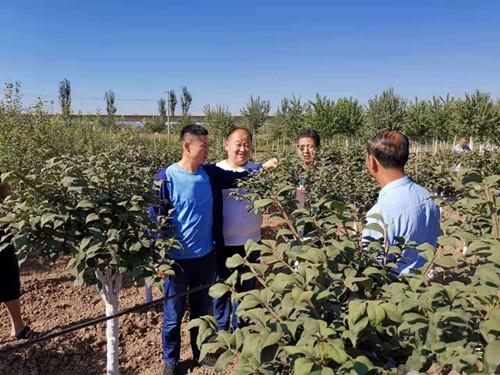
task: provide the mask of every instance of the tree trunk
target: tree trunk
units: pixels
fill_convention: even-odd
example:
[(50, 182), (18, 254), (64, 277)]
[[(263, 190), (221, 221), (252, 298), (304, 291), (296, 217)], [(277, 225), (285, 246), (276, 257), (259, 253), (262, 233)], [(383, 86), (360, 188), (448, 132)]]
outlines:
[[(100, 292), (105, 304), (106, 316), (110, 316), (119, 312), (119, 293), (122, 283), (122, 275), (108, 268), (104, 273), (96, 269), (96, 275), (98, 279), (102, 284), (102, 288)], [(118, 318), (114, 318), (106, 322), (107, 354), (107, 364), (106, 371), (107, 375), (118, 375), (119, 371), (119, 335)]]
[(153, 300), (152, 287), (147, 285), (146, 281), (145, 283), (145, 295), (146, 303), (152, 302)]

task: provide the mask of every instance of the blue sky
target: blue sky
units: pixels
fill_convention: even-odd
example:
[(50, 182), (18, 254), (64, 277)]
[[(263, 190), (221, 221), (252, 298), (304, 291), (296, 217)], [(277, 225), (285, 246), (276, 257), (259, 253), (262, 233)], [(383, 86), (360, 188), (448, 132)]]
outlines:
[(88, 113), (105, 108), (103, 97), (106, 90), (112, 89), (116, 94), (118, 113), (156, 114), (157, 101), (171, 88), (179, 95), (184, 84), (193, 95), (192, 114), (201, 114), (204, 105), (226, 104), (235, 115), (252, 95), (271, 100), (273, 112), (283, 97), (294, 94), (306, 100), (313, 99), (316, 93), (333, 98), (352, 96), (363, 102), (390, 87), (404, 97), (430, 98), (433, 94), (461, 96), (476, 89), (488, 92), (495, 98), (500, 98), (500, 1), (494, 1), (300, 1), (169, 1), (94, 1), (53, 1), (16, 0), (0, 4), (0, 81), (21, 81), (25, 104), (32, 104), (39, 95), (55, 102), (53, 111), (60, 111), (57, 99), (59, 81), (67, 77), (72, 84), (72, 110)]

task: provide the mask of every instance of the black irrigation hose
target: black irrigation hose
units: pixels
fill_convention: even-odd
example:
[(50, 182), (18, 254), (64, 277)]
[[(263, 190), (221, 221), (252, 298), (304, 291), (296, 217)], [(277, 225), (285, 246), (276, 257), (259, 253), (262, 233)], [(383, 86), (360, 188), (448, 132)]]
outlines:
[(61, 336), (71, 332), (79, 330), (112, 319), (134, 312), (145, 309), (165, 301), (189, 295), (208, 288), (216, 284), (221, 282), (221, 280), (208, 284), (207, 284), (193, 288), (173, 296), (164, 297), (144, 304), (135, 306), (121, 311), (116, 314), (109, 316), (104, 316), (71, 326), (63, 329), (57, 332), (47, 334), (20, 344), (1, 349), (0, 350), (0, 354), (2, 354), (28, 347), (37, 343)]

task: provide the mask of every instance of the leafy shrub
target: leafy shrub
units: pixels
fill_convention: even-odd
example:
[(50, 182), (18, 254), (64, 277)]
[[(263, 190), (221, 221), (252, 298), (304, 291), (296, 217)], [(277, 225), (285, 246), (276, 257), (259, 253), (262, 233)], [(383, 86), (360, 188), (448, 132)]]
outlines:
[[(198, 342), (202, 349), (202, 356), (214, 349), (224, 350), (216, 365), (216, 370), (220, 371), (237, 360), (236, 374), (292, 374), (375, 373), (394, 372), (399, 365), (399, 371), (427, 371), (432, 365), (446, 372), (451, 370), (490, 373), (500, 370), (498, 356), (500, 305), (500, 237), (497, 210), (491, 195), (499, 192), (500, 176), (486, 177), (472, 170), (462, 170), (458, 176), (457, 187), (460, 195), (454, 203), (441, 202), (451, 208), (461, 207), (461, 219), (443, 222), (443, 232), (436, 249), (426, 244), (418, 247), (429, 263), (411, 275), (402, 275), (395, 279), (391, 273), (392, 264), (381, 264), (376, 260), (380, 253), (400, 255), (406, 244), (391, 246), (376, 241), (363, 250), (359, 232), (351, 224), (356, 221), (353, 206), (326, 198), (310, 204), (306, 209), (296, 210), (287, 207), (295, 198), (296, 185), (288, 185), (271, 172), (268, 180), (278, 181), (271, 187), (258, 183), (253, 192), (245, 197), (251, 200), (254, 209), (275, 205), (288, 228), (279, 231), (274, 240), (263, 240), (261, 244), (247, 242), (245, 258), (235, 254), (225, 264), (233, 269), (245, 264), (250, 271), (239, 275), (236, 270), (225, 283), (212, 287), (210, 293), (215, 298), (231, 290), (233, 300), (241, 301), (236, 314), (249, 324), (232, 332), (217, 331), (217, 322), (210, 315), (193, 321), (188, 325), (200, 327)], [(256, 290), (236, 294), (235, 283), (255, 277), (259, 286)], [(469, 245), (465, 257), (457, 260), (448, 250), (457, 245), (457, 240), (464, 241)], [(463, 230), (464, 223), (477, 221), (482, 224), (479, 232)], [(261, 252), (260, 263), (249, 263), (249, 255), (256, 250)], [(429, 281), (428, 276), (432, 267), (437, 269), (440, 281)], [(305, 239), (300, 235), (306, 224), (312, 226)], [(479, 256), (482, 260), (478, 266), (473, 259)]]

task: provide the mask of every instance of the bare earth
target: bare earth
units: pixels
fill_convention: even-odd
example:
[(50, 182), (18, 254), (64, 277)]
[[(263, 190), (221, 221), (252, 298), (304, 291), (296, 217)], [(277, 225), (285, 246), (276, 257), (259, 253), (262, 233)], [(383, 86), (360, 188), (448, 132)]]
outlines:
[[(58, 260), (55, 265), (42, 264), (37, 260), (26, 262), (21, 269), (22, 295), (21, 299), (23, 315), (27, 323), (36, 331), (55, 331), (104, 315), (104, 304), (100, 296), (85, 286), (74, 286), (70, 270), (66, 269), (68, 258)], [(0, 355), (0, 375), (40, 375), (50, 374), (67, 375), (104, 374), (106, 366), (106, 323), (100, 323), (95, 326), (76, 331), (26, 348)], [(161, 374), (163, 367), (161, 342), (162, 304), (147, 310), (130, 314), (119, 318), (120, 335), (120, 374), (131, 375)], [(180, 373), (202, 375), (215, 374), (213, 370), (197, 367), (193, 364), (188, 332), (182, 331)], [(143, 287), (134, 287), (124, 282), (125, 286), (120, 293), (120, 310), (132, 307), (145, 302), (145, 292)], [(10, 338), (10, 324), (5, 307), (1, 303), (0, 312), (0, 350), (20, 342)], [(266, 214), (264, 221), (263, 230), (269, 238), (276, 229), (277, 222), (268, 219)], [(154, 289), (154, 300), (161, 297), (160, 290)], [(230, 374), (235, 367), (231, 366), (223, 374)], [(185, 315), (183, 327), (189, 318)]]
[[(68, 258), (58, 260), (55, 265), (43, 264), (38, 260), (26, 262), (21, 269), (22, 295), (22, 309), (26, 322), (36, 331), (54, 331), (104, 315), (104, 304), (100, 296), (85, 286), (74, 286), (72, 276), (66, 266)], [(106, 348), (105, 323), (100, 323), (95, 326), (64, 335), (26, 348), (0, 355), (0, 375), (32, 375), (51, 374), (66, 375), (105, 374), (106, 362)], [(162, 304), (147, 310), (130, 314), (119, 318), (120, 336), (120, 374), (129, 375), (161, 374), (163, 368), (161, 342)], [(202, 375), (215, 374), (213, 370), (197, 367), (191, 359), (191, 352), (188, 332), (182, 331), (180, 373)], [(120, 310), (132, 307), (145, 302), (145, 288), (132, 286), (124, 282), (124, 287), (120, 293)], [(10, 325), (3, 303), (0, 308), (0, 349), (7, 348), (20, 342), (9, 337)], [(263, 238), (273, 238), (282, 223), (279, 219), (270, 219), (264, 214)], [(462, 256), (460, 248), (452, 251), (457, 259)], [(154, 299), (161, 298), (160, 290), (154, 289)], [(234, 369), (234, 363), (222, 374), (231, 374)], [(188, 317), (187, 312), (182, 326), (185, 327)]]

